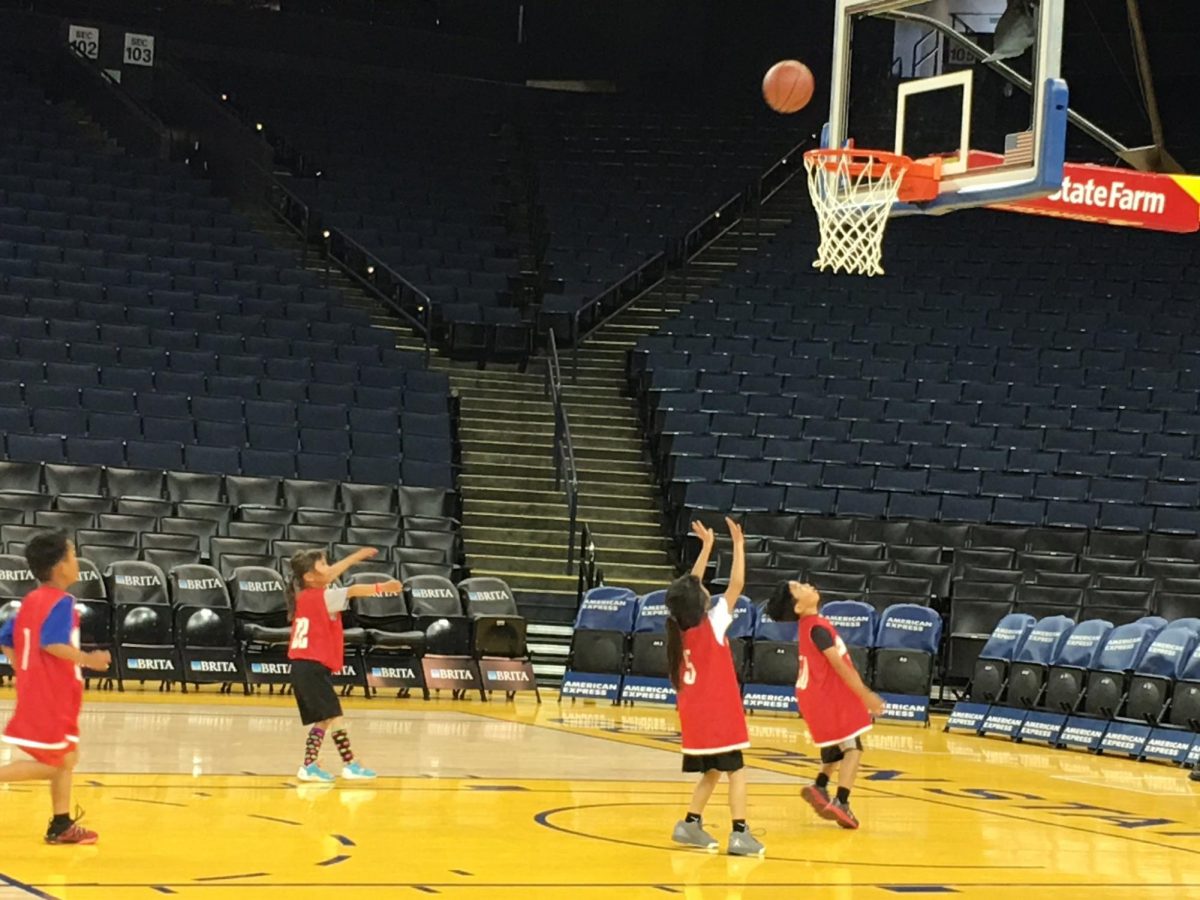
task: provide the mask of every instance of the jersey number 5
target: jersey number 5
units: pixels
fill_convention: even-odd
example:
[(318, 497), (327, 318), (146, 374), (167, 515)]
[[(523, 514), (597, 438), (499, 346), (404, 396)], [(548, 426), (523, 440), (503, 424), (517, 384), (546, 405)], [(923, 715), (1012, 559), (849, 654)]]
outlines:
[(294, 630), (291, 645), (291, 649), (307, 649), (309, 641), (308, 637), (310, 624), (308, 618), (296, 618), (294, 625)]
[(808, 662), (806, 658), (801, 656), (799, 662), (798, 676), (796, 686), (798, 690), (803, 691), (807, 689), (810, 675)]
[(697, 673), (694, 665), (690, 657), (690, 650), (684, 650), (684, 670), (682, 678), (682, 683), (686, 685), (695, 685), (697, 678)]

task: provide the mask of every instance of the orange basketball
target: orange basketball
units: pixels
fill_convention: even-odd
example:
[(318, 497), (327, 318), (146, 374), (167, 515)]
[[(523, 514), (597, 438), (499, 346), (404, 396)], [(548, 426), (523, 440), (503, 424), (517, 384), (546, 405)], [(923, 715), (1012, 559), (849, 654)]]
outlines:
[(773, 65), (766, 73), (763, 80), (763, 93), (766, 103), (775, 111), (781, 113), (794, 113), (805, 107), (811, 100), (815, 87), (814, 77), (806, 65), (796, 60), (783, 60)]

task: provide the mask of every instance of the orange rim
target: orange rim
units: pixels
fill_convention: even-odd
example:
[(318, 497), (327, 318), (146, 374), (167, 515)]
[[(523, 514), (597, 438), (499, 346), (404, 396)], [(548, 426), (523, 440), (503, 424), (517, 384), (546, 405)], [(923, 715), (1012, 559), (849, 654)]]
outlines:
[(890, 167), (901, 178), (897, 199), (902, 202), (922, 202), (934, 199), (938, 194), (942, 171), (942, 159), (938, 157), (914, 160), (906, 156), (885, 151), (849, 147), (845, 148), (823, 148), (807, 151), (803, 157), (813, 165), (819, 165), (830, 171), (837, 170), (845, 159), (848, 173), (857, 176), (865, 171), (870, 179), (882, 178)]

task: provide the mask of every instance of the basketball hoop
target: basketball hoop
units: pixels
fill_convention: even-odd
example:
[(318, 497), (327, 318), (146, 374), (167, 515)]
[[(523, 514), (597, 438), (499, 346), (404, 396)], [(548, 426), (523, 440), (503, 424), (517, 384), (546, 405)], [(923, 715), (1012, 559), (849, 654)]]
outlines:
[(907, 157), (887, 152), (849, 148), (813, 149), (804, 154), (811, 200), (818, 217), (820, 241), (814, 267), (829, 271), (872, 276), (882, 274), (882, 239), (892, 209), (897, 201), (920, 202), (937, 196), (941, 165), (939, 159), (916, 162)]

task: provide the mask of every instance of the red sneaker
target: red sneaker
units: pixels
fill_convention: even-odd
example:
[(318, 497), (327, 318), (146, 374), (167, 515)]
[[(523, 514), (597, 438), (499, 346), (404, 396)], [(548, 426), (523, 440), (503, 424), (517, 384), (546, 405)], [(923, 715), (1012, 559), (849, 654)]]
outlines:
[(804, 786), (801, 792), (802, 799), (806, 801), (821, 818), (829, 820), (835, 818), (828, 810), (831, 800), (827, 790), (814, 784)]
[(83, 811), (77, 808), (75, 818), (66, 829), (56, 835), (48, 832), (45, 836), (46, 843), (51, 844), (95, 845), (98, 841), (98, 833), (83, 827), (79, 824), (83, 817)]
[(859, 828), (859, 822), (856, 817), (847, 804), (835, 800), (826, 807), (827, 816), (825, 817), (836, 821), (840, 827), (850, 830), (854, 830)]

